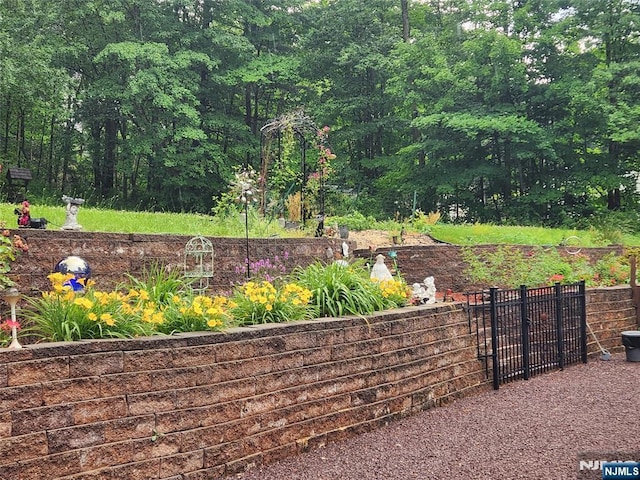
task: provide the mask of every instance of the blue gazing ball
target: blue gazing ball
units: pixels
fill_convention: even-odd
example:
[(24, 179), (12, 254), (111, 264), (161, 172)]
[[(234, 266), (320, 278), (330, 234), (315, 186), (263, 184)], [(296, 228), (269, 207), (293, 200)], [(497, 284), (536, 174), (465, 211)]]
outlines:
[(57, 263), (54, 270), (59, 273), (66, 274), (70, 273), (74, 275), (76, 279), (82, 278), (87, 279), (91, 276), (91, 269), (88, 263), (80, 257), (76, 256), (68, 256)]

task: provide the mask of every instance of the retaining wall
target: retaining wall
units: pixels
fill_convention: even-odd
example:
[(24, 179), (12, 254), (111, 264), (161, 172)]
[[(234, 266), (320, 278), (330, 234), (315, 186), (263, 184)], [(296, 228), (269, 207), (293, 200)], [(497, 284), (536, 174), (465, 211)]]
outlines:
[[(49, 291), (50, 285), (46, 276), (52, 272), (59, 261), (70, 255), (81, 256), (90, 266), (98, 289), (109, 290), (126, 279), (126, 272), (139, 278), (151, 266), (156, 263), (168, 269), (183, 272), (185, 268), (185, 248), (192, 236), (157, 234), (121, 234), (43, 230), (35, 229), (22, 229), (14, 232), (25, 238), (29, 246), (28, 252), (20, 254), (12, 266), (12, 276), (23, 293)], [(298, 265), (305, 266), (318, 259), (326, 259), (328, 247), (336, 252), (340, 251), (343, 240), (331, 238), (273, 238), (248, 240), (250, 262), (266, 259), (283, 267), (286, 274)], [(246, 281), (247, 240), (241, 238), (208, 237), (214, 248), (214, 272), (210, 282), (211, 290), (224, 292), (230, 290), (233, 285)], [(279, 262), (273, 261), (278, 256)]]
[[(482, 361), (477, 360), (475, 333), (460, 302), (408, 308), (376, 314), (365, 319), (353, 317), (241, 328), (225, 333), (199, 333), (128, 340), (108, 340), (34, 345), (18, 351), (0, 350), (0, 479), (126, 480), (131, 479), (191, 480), (216, 479), (375, 428), (399, 418), (490, 387)], [(619, 332), (632, 327), (636, 315), (631, 303), (630, 287), (589, 291), (589, 318), (608, 349), (620, 351)]]
[[(184, 271), (185, 247), (191, 236), (156, 234), (118, 234), (30, 229), (21, 229), (13, 232), (25, 237), (29, 246), (29, 251), (20, 255), (12, 266), (12, 275), (21, 291), (25, 293), (48, 290), (50, 286), (46, 277), (60, 260), (70, 255), (76, 255), (85, 259), (91, 267), (93, 279), (97, 282), (97, 288), (108, 290), (126, 279), (125, 273), (140, 277), (146, 268), (155, 263), (162, 265), (169, 269)], [(354, 242), (347, 241), (354, 256), (372, 260), (375, 254), (396, 250), (398, 263), (403, 275), (409, 284), (422, 281), (429, 275), (434, 276), (438, 292), (444, 292), (450, 288), (454, 293), (477, 290), (491, 286), (473, 284), (465, 274), (466, 264), (463, 260), (460, 246), (441, 244), (426, 246), (404, 246), (381, 248), (372, 255), (368, 250), (358, 249)], [(335, 253), (341, 252), (342, 240), (334, 238), (273, 238), (248, 240), (250, 262), (278, 257), (287, 274), (297, 265), (305, 266), (318, 259), (326, 261), (328, 248)], [(229, 291), (231, 286), (246, 281), (247, 242), (244, 238), (208, 237), (214, 248), (214, 273), (210, 283), (212, 291)], [(582, 254), (596, 259), (609, 252), (622, 253), (622, 246), (583, 249)], [(475, 247), (482, 250), (495, 250), (497, 246), (486, 245)], [(526, 250), (532, 247), (521, 246)]]

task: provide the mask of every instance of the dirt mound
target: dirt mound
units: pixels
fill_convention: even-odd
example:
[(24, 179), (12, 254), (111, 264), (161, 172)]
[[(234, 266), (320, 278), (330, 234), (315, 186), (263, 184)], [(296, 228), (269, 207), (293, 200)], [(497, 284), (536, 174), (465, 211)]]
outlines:
[[(385, 247), (394, 246), (393, 238), (389, 232), (384, 230), (364, 230), (362, 231), (350, 231), (348, 240), (356, 242), (358, 249), (369, 248), (369, 246), (380, 247)], [(416, 233), (406, 233), (401, 244), (398, 245), (408, 246), (413, 245), (433, 245), (438, 243), (428, 235)]]

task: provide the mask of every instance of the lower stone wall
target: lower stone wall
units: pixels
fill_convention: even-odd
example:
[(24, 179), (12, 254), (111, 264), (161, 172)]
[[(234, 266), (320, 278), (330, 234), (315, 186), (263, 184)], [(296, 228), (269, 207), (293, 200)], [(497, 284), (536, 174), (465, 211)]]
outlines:
[[(128, 340), (111, 340), (32, 345), (20, 351), (0, 350), (0, 479), (94, 480), (101, 479), (216, 479), (375, 428), (399, 418), (490, 387), (482, 362), (477, 359), (475, 332), (459, 302), (395, 310), (361, 318), (353, 317), (241, 328), (224, 333), (199, 333)], [(636, 312), (631, 309), (631, 288), (589, 292), (589, 318), (608, 348), (620, 348), (619, 332), (633, 326)]]
[(631, 286), (618, 286), (599, 289), (588, 289), (586, 301), (587, 323), (591, 330), (587, 329), (587, 336), (588, 350), (591, 355), (597, 355), (601, 353), (600, 346), (611, 352), (623, 352), (624, 348), (621, 342), (621, 332), (627, 330), (635, 330), (640, 328), (640, 324), (637, 323), (636, 308), (632, 299)]

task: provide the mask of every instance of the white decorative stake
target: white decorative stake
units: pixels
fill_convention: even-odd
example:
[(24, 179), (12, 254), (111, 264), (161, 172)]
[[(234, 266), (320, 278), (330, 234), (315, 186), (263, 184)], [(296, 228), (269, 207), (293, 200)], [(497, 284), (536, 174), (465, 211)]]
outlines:
[(10, 305), (11, 311), (11, 319), (8, 323), (11, 328), (12, 337), (12, 341), (8, 348), (15, 349), (19, 349), (23, 348), (19, 342), (17, 338), (17, 328), (19, 324), (16, 318), (16, 305), (20, 298), (20, 293), (15, 287), (11, 287), (4, 295), (5, 301)]

